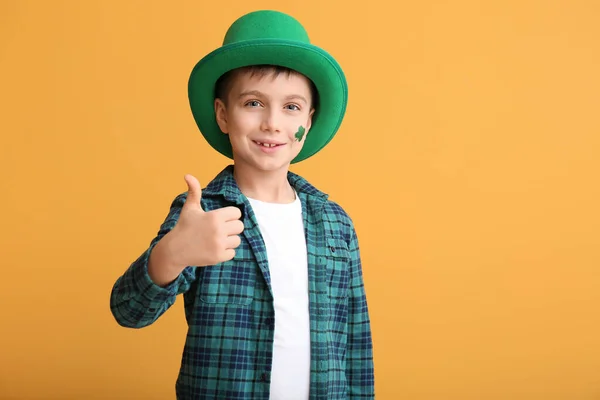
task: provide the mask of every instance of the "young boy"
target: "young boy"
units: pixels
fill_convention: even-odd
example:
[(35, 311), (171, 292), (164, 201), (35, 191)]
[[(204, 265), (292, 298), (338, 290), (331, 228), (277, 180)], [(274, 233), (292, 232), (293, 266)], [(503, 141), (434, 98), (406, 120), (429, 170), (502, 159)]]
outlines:
[(177, 399), (304, 399), (374, 399), (374, 374), (370, 322), (364, 290), (358, 242), (353, 223), (343, 209), (301, 177), (288, 171), (291, 164), (308, 158), (325, 146), (337, 131), (346, 109), (347, 87), (342, 69), (328, 53), (310, 44), (304, 28), (292, 17), (275, 11), (258, 11), (240, 17), (228, 30), (223, 45), (198, 62), (189, 80), (189, 98), (194, 117), (208, 144), (234, 161), (202, 190), (196, 177), (185, 175), (188, 191), (176, 197), (160, 230), (147, 249), (116, 282), (111, 294), (111, 310), (119, 325), (138, 329), (153, 323), (175, 302), (177, 294), (183, 294), (188, 331), (176, 388)]

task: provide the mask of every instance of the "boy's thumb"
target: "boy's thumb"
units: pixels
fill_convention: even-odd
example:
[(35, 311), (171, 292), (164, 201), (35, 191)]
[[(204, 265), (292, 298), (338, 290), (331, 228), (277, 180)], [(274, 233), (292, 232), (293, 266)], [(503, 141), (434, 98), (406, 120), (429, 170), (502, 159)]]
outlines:
[(200, 203), (202, 194), (201, 189), (200, 183), (194, 176), (190, 174), (186, 174), (184, 178), (187, 184), (188, 188), (188, 192), (186, 201), (184, 206), (191, 207), (196, 207), (202, 210), (201, 204)]

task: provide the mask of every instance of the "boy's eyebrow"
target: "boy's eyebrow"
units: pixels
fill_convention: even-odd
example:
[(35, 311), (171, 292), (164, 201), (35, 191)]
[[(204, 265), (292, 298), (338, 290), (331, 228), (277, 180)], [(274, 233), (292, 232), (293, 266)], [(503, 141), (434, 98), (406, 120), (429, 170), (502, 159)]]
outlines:
[(249, 91), (245, 91), (241, 93), (240, 92), (239, 98), (242, 98), (248, 96), (265, 97), (263, 93), (259, 91), (255, 90), (251, 90)]
[(286, 100), (298, 99), (303, 101), (304, 103), (308, 104), (308, 102), (305, 97), (297, 94), (293, 94), (286, 97)]
[[(239, 97), (242, 98), (247, 96), (268, 97), (263, 93), (257, 90), (249, 90), (251, 91), (247, 91), (240, 93)], [(297, 94), (293, 94), (285, 97), (286, 100), (298, 99), (301, 100), (307, 104), (308, 104), (308, 102), (305, 97)]]

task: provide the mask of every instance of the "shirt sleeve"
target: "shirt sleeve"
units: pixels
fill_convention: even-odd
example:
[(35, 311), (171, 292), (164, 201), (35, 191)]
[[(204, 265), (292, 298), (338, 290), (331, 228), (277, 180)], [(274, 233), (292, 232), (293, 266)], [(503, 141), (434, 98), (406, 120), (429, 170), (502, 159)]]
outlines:
[(348, 324), (347, 359), (347, 376), (349, 387), (349, 399), (374, 399), (374, 371), (372, 338), (368, 308), (363, 279), (361, 260), (358, 239), (355, 231), (353, 230), (350, 246), (350, 288)]
[(161, 287), (153, 282), (148, 273), (148, 263), (151, 252), (160, 239), (170, 231), (176, 224), (185, 200), (185, 195), (179, 195), (172, 203), (167, 217), (161, 225), (158, 233), (151, 242), (149, 248), (137, 259), (129, 267), (116, 281), (112, 289), (110, 299), (110, 309), (117, 323), (122, 326), (132, 328), (141, 328), (152, 324), (175, 303), (176, 296), (187, 291), (196, 277), (196, 268), (187, 266), (176, 279), (165, 287)]

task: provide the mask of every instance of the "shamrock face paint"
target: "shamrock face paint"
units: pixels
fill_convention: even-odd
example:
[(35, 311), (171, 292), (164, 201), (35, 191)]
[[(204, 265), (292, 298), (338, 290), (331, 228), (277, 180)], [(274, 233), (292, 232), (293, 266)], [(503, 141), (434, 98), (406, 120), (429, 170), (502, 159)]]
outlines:
[(305, 133), (305, 128), (302, 126), (300, 126), (297, 133), (296, 132), (295, 137), (297, 141), (301, 141)]

